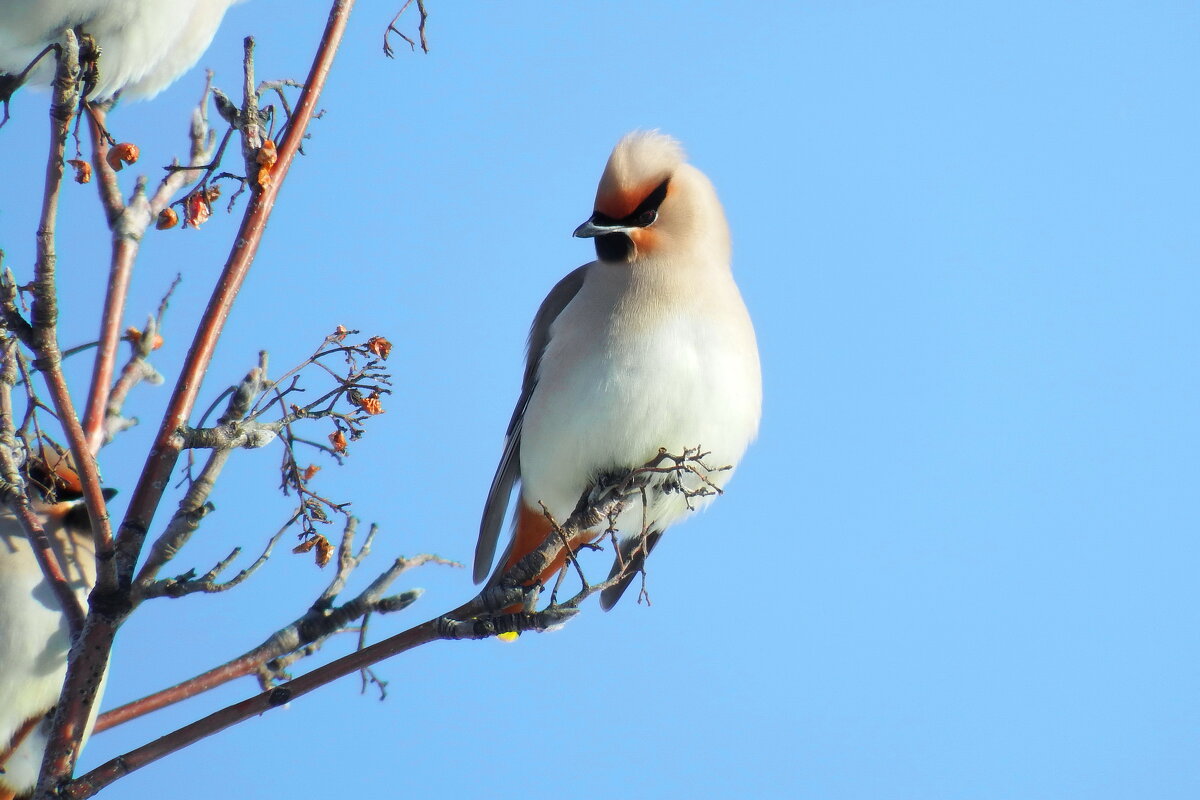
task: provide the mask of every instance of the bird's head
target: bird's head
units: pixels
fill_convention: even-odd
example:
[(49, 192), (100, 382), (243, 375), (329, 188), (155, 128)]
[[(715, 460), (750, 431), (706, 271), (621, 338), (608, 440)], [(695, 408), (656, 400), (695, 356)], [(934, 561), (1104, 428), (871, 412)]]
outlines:
[[(43, 440), (33, 446), (25, 467), (26, 475), (35, 509), (48, 519), (61, 521), (68, 526), (81, 530), (90, 530), (90, 524), (83, 500), (83, 487), (71, 453), (61, 452)], [(105, 500), (110, 500), (117, 495), (117, 490), (103, 487), (101, 491)]]
[(605, 262), (629, 263), (656, 256), (682, 253), (695, 246), (728, 247), (728, 233), (722, 210), (710, 182), (702, 173), (686, 163), (683, 149), (675, 139), (655, 131), (636, 131), (623, 137), (613, 150), (599, 184), (592, 216), (575, 230), (575, 237), (594, 238), (598, 258)]

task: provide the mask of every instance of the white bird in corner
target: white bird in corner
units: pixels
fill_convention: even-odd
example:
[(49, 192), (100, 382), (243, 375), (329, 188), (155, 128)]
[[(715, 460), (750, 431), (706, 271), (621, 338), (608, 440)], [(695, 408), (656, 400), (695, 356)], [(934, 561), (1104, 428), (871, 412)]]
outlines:
[[(34, 790), (47, 743), (49, 714), (57, 702), (65, 676), (70, 642), (69, 625), (51, 585), (44, 577), (23, 528), (11, 511), (0, 511), (0, 769), (0, 800), (9, 800)], [(40, 503), (35, 506), (65, 575), (84, 608), (95, 579), (94, 544), (85, 506), (79, 498), (52, 503)], [(67, 468), (57, 468), (57, 477), (67, 485), (58, 489), (58, 498), (77, 494), (78, 478)], [(96, 718), (94, 711), (85, 731), (89, 734)]]
[[(64, 28), (75, 28), (92, 36), (101, 50), (98, 79), (87, 99), (100, 102), (121, 93), (126, 98), (146, 98), (154, 96), (194, 65), (210, 44), (228, 7), (239, 0), (3, 0), (0, 4), (0, 77), (19, 75), (49, 45), (60, 40)], [(46, 57), (25, 77), (24, 83), (47, 86), (54, 75), (53, 57)]]
[[(512, 539), (494, 574), (497, 578), (542, 544), (553, 531), (541, 504), (561, 523), (569, 517), (583, 493), (599, 480), (648, 463), (663, 447), (674, 456), (701, 445), (712, 465), (736, 465), (757, 432), (761, 405), (761, 376), (754, 328), (732, 275), (729, 231), (716, 191), (704, 174), (686, 162), (679, 142), (657, 132), (634, 132), (622, 138), (613, 150), (599, 184), (593, 214), (573, 235), (594, 239), (598, 259), (571, 272), (552, 289), (537, 311), (530, 334), (523, 385), (484, 509), (474, 563), (474, 579), (478, 584), (489, 574), (512, 489), (520, 482)], [(630, 504), (618, 522), (620, 545), (610, 580), (626, 566), (625, 577), (602, 593), (601, 604), (607, 610), (617, 602), (666, 528), (713, 498), (686, 496), (688, 476), (651, 483), (644, 511), (640, 503)], [(534, 580), (544, 585), (564, 564), (565, 553)], [(599, 538), (606, 525), (582, 535), (572, 546)], [(719, 487), (727, 481), (732, 471), (711, 473), (710, 480)]]

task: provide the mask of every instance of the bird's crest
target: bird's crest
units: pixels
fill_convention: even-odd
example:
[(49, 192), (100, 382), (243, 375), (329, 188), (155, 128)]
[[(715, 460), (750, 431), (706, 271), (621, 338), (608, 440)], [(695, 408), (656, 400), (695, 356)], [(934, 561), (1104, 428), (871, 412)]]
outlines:
[(685, 154), (678, 140), (654, 130), (632, 132), (622, 137), (613, 150), (601, 179), (597, 193), (595, 209), (612, 218), (619, 219), (629, 214), (685, 161)]

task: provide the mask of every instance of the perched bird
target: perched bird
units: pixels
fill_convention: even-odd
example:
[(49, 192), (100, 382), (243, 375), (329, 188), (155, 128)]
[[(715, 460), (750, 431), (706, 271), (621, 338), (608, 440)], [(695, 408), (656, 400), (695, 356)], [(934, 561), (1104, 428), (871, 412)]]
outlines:
[[(47, 742), (49, 713), (57, 702), (65, 676), (70, 642), (69, 625), (51, 585), (46, 581), (20, 522), (7, 508), (0, 513), (0, 769), (0, 800), (6, 800), (33, 791)], [(95, 579), (94, 546), (86, 508), (78, 498), (51, 503), (37, 503), (36, 509), (66, 577), (84, 608)], [(66, 469), (60, 469), (57, 476), (68, 481), (78, 479)], [(57, 492), (59, 497), (76, 495), (69, 486)]]
[[(512, 489), (520, 481), (513, 536), (494, 575), (503, 574), (553, 533), (541, 504), (561, 523), (569, 517), (583, 493), (599, 480), (645, 464), (663, 448), (675, 455), (702, 445), (712, 465), (735, 465), (757, 432), (761, 402), (760, 368), (754, 329), (731, 272), (730, 233), (715, 191), (707, 176), (686, 162), (679, 142), (657, 132), (634, 132), (623, 137), (613, 150), (599, 184), (592, 217), (573, 232), (576, 237), (593, 238), (598, 259), (572, 271), (553, 288), (537, 310), (530, 335), (522, 390), (509, 425), (503, 452), (485, 504), (475, 556), (474, 579), (478, 584), (489, 574)], [(628, 563), (624, 579), (601, 594), (602, 607), (612, 608), (666, 528), (713, 497), (689, 498), (682, 489), (700, 489), (686, 477), (651, 482), (644, 511), (639, 503), (630, 504), (617, 523), (623, 537), (610, 580)], [(564, 565), (561, 557), (536, 578), (542, 583)], [(713, 484), (724, 485), (731, 471), (712, 473)], [(594, 541), (604, 530), (603, 524), (581, 538)]]
[[(49, 45), (60, 40), (63, 29), (74, 28), (93, 37), (100, 49), (99, 76), (88, 100), (106, 100), (119, 93), (128, 98), (152, 97), (164, 89), (197, 61), (210, 44), (228, 6), (241, 0), (3, 0), (0, 4), (0, 73), (16, 77)], [(23, 82), (46, 86), (54, 76), (54, 58), (44, 57)]]

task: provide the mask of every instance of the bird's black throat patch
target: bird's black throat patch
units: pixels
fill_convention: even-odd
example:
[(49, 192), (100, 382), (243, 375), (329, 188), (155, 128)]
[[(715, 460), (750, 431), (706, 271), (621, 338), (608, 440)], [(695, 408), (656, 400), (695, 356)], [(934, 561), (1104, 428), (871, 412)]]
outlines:
[(594, 242), (597, 256), (600, 260), (610, 262), (627, 262), (633, 259), (635, 247), (632, 239), (625, 233), (610, 233), (595, 237)]

